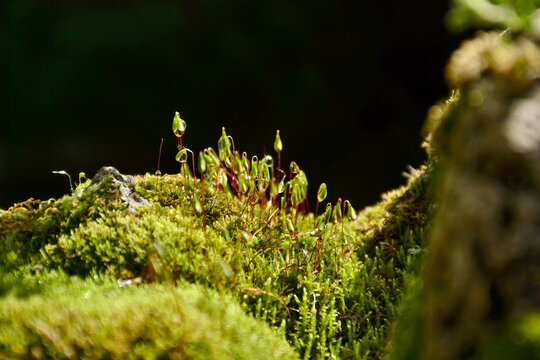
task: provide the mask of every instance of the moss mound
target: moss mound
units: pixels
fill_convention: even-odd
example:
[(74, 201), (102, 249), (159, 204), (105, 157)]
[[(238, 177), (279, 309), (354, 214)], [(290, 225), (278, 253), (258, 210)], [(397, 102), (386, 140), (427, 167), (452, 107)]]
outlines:
[[(114, 279), (81, 280), (75, 277), (70, 278), (61, 273), (53, 272), (35, 279), (27, 279), (25, 284), (9, 285), (10, 278), (2, 280), (4, 293), (0, 303), (0, 358), (51, 358), (88, 359), (102, 358), (145, 359), (169, 358), (188, 359), (294, 359), (298, 356), (278, 332), (246, 315), (239, 305), (231, 298), (194, 285), (179, 286), (174, 288), (164, 285), (135, 285), (120, 287)], [(21, 281), (12, 277), (12, 281)]]

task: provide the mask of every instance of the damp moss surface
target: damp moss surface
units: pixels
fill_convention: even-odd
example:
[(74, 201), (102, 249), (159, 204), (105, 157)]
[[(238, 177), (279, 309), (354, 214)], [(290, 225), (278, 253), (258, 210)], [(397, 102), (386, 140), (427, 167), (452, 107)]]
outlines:
[(0, 289), (0, 356), (11, 358), (130, 358), (304, 358), (380, 358), (387, 346), (390, 326), (396, 314), (396, 306), (402, 296), (404, 276), (417, 270), (424, 256), (425, 234), (429, 216), (429, 203), (426, 198), (430, 171), (424, 167), (409, 172), (407, 184), (384, 195), (379, 203), (360, 212), (354, 220), (336, 211), (315, 216), (292, 206), (278, 205), (276, 199), (252, 198), (231, 193), (208, 177), (203, 181), (188, 174), (134, 176), (130, 188), (132, 195), (148, 200), (149, 204), (132, 209), (123, 201), (119, 186), (110, 175), (100, 182), (87, 181), (62, 198), (43, 201), (31, 199), (0, 212), (0, 255), (3, 259)]

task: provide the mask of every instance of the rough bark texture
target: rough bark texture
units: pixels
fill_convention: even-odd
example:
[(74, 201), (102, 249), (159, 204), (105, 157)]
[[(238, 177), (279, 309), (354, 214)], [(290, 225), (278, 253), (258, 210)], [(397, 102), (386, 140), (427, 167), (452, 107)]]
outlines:
[[(434, 135), (435, 152), (439, 158), (443, 176), (440, 184), (439, 215), (431, 241), (431, 253), (425, 271), (424, 354), (427, 359), (462, 359), (476, 356), (480, 348), (527, 315), (540, 310), (540, 83), (538, 79), (538, 62), (540, 51), (532, 42), (524, 38), (505, 38), (495, 34), (480, 34), (473, 42), (465, 44), (449, 63), (449, 81), (461, 87), (460, 99)], [(462, 68), (467, 65), (467, 56), (473, 63), (468, 72)], [(468, 76), (460, 76), (460, 71)]]

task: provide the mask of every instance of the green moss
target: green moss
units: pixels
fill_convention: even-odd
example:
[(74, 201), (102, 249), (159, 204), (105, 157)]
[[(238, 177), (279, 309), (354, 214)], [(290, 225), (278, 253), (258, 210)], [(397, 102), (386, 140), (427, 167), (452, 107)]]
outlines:
[(406, 294), (400, 304), (398, 312), (398, 320), (394, 325), (392, 336), (392, 341), (387, 348), (387, 352), (392, 360), (416, 360), (424, 358), (422, 351), (424, 330), (422, 323), (422, 309), (424, 305), (423, 280), (421, 276), (417, 275), (408, 277), (405, 285)]
[[(110, 179), (78, 189), (63, 198), (44, 202), (31, 200), (0, 213), (0, 252), (7, 260), (6, 269), (17, 278), (32, 278), (56, 270), (85, 279), (90, 285), (93, 278), (105, 276), (120, 280), (135, 279), (144, 283), (193, 283), (221, 294), (227, 294), (242, 306), (243, 311), (272, 326), (282, 328), (288, 341), (302, 358), (379, 358), (386, 346), (389, 328), (396, 314), (396, 307), (402, 295), (404, 275), (416, 271), (424, 256), (424, 235), (429, 219), (429, 203), (426, 196), (432, 171), (424, 167), (408, 174), (408, 184), (385, 195), (381, 202), (360, 212), (356, 221), (343, 220), (326, 224), (289, 206), (276, 206), (274, 201), (258, 196), (252, 206), (253, 197), (232, 195), (208, 175), (204, 181), (183, 175), (137, 175), (131, 187), (134, 195), (147, 199), (152, 204), (131, 210), (120, 199), (118, 186)], [(152, 291), (140, 286), (125, 295), (139, 300), (141, 309), (151, 305), (143, 300)], [(147, 332), (172, 331), (170, 321), (160, 325), (148, 325)], [(115, 325), (116, 319), (109, 316), (101, 319), (118, 332), (125, 331)], [(148, 347), (156, 354), (163, 350), (157, 342), (149, 342)], [(72, 295), (65, 295), (84, 309), (87, 303)], [(21, 346), (29, 352), (34, 345), (28, 338)], [(63, 338), (71, 338), (70, 329), (59, 328)], [(49, 344), (45, 341), (43, 351), (60, 351)], [(117, 306), (103, 298), (105, 308)], [(21, 302), (21, 298), (13, 298), (11, 307)], [(18, 323), (6, 315), (5, 323)], [(28, 331), (22, 337), (34, 338)], [(6, 289), (14, 284), (4, 283)]]
[(52, 273), (39, 277), (38, 285), (27, 279), (27, 284), (14, 286), (0, 298), (0, 358), (59, 358), (94, 359), (98, 358), (153, 359), (161, 358), (194, 359), (294, 359), (298, 356), (285, 341), (283, 335), (246, 315), (238, 304), (230, 296), (220, 295), (196, 285), (182, 285), (174, 288), (164, 285), (131, 285), (120, 288), (114, 279), (102, 278), (93, 281), (67, 277), (61, 273)]

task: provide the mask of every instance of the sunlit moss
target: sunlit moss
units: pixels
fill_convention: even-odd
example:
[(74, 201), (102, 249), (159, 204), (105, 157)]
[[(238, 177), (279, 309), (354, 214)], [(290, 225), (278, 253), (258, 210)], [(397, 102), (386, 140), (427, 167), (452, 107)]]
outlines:
[(175, 288), (165, 285), (134, 285), (119, 287), (115, 279), (100, 277), (93, 281), (67, 277), (62, 273), (55, 272), (34, 280), (26, 278), (24, 284), (12, 284), (0, 299), (0, 358), (62, 358), (85, 359), (107, 358), (116, 359), (162, 358), (189, 359), (296, 359), (297, 355), (284, 339), (282, 334), (248, 316), (232, 298), (194, 285), (181, 285)]

